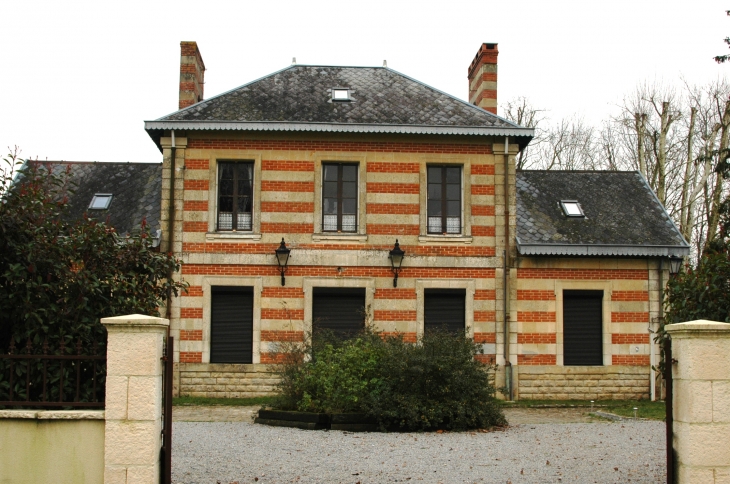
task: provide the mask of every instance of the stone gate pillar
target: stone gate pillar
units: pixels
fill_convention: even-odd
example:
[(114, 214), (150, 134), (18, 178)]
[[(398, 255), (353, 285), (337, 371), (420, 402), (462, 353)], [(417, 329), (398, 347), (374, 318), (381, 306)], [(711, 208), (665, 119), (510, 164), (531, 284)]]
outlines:
[(674, 448), (676, 455), (676, 474), (679, 483), (711, 483), (730, 482), (730, 324), (703, 320), (667, 325), (666, 330), (672, 337), (672, 355), (676, 362), (673, 366), (673, 382)]
[(163, 353), (163, 343), (169, 324), (168, 319), (139, 315), (129, 315), (100, 319), (108, 331), (107, 354), (107, 370), (105, 416), (105, 461), (104, 484), (159, 483), (161, 436)]

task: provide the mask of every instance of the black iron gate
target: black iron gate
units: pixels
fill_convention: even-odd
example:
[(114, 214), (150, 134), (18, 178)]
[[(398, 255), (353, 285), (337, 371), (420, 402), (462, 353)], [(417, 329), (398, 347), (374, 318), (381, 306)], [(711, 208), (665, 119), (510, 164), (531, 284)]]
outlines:
[(160, 454), (161, 484), (171, 484), (171, 456), (172, 414), (173, 373), (174, 337), (168, 336), (164, 353), (162, 359), (164, 364), (163, 369), (163, 387), (162, 444)]
[(674, 484), (674, 467), (673, 432), (673, 393), (672, 370), (673, 361), (671, 343), (671, 339), (668, 335), (664, 342), (664, 376), (665, 380), (666, 430), (666, 444), (667, 452), (666, 456), (667, 462), (667, 484)]

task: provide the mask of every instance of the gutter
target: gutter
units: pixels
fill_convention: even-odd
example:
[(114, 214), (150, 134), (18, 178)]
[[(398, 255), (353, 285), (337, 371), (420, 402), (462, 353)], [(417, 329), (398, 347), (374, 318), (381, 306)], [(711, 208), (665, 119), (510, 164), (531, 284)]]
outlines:
[(503, 340), (504, 347), (503, 351), (505, 362), (505, 386), (507, 390), (506, 396), (510, 401), (513, 400), (512, 369), (510, 358), (509, 333), (509, 318), (510, 314), (509, 301), (509, 272), (511, 265), (509, 260), (510, 256), (510, 234), (509, 185), (509, 138), (505, 136), (504, 149), (504, 174), (503, 178), (504, 212), (505, 240), (505, 249), (503, 253), (503, 314), (504, 318), (503, 325)]
[(687, 256), (691, 253), (689, 246), (679, 245), (634, 245), (612, 244), (559, 244), (537, 243), (522, 243), (516, 237), (517, 247), (521, 255), (536, 255), (595, 256), (620, 256), (653, 257)]
[[(168, 251), (171, 255), (174, 251), (174, 227), (175, 205), (174, 192), (175, 194), (175, 183), (176, 175), (175, 171), (176, 159), (176, 154), (175, 131), (171, 130), (171, 137), (170, 183), (169, 192), (168, 221), (168, 232), (167, 236), (168, 244)], [(172, 289), (168, 287), (166, 299), (165, 319), (171, 320)], [(168, 281), (172, 280), (172, 270), (167, 275)], [(169, 335), (169, 325), (168, 327), (168, 337)]]

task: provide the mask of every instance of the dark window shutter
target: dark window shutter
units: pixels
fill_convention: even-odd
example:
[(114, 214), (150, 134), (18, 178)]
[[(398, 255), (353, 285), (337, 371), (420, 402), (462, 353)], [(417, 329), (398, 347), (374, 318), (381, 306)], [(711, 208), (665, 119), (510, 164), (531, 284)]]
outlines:
[(312, 313), (313, 331), (324, 330), (329, 330), (342, 337), (348, 337), (359, 331), (364, 327), (365, 315), (365, 288), (314, 288)]
[(603, 291), (571, 291), (565, 290), (563, 294), (563, 339), (564, 365), (587, 366), (603, 366), (602, 311)]
[(440, 329), (450, 331), (465, 331), (465, 314), (466, 292), (462, 289), (424, 289), (424, 331), (429, 331), (429, 329)]
[(253, 287), (231, 287), (213, 286), (211, 290), (211, 340), (210, 363), (231, 363), (248, 364), (252, 363), (253, 343)]

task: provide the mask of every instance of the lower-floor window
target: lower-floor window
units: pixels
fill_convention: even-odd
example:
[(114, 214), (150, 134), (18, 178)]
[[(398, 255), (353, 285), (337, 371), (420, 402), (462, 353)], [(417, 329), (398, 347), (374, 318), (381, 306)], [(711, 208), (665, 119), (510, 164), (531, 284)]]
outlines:
[(603, 291), (597, 291), (565, 290), (563, 294), (563, 343), (564, 365), (587, 366), (598, 366), (603, 365), (603, 324), (602, 311)]
[(253, 353), (253, 287), (225, 286), (212, 286), (211, 291), (211, 330), (210, 363), (229, 363), (248, 364), (252, 363)]
[(465, 331), (466, 291), (463, 289), (424, 289), (424, 332), (436, 329), (450, 331)]
[(324, 331), (329, 331), (340, 337), (348, 338), (364, 328), (365, 316), (365, 288), (345, 288), (313, 287), (312, 322), (313, 332)]

